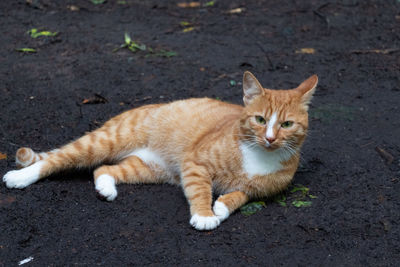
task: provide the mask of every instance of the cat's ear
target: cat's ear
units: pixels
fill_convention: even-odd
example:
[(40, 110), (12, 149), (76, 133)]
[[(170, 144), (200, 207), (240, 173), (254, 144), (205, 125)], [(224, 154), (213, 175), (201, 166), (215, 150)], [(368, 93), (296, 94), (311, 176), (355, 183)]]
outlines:
[(308, 110), (308, 106), (310, 103), (313, 95), (315, 91), (316, 87), (318, 83), (318, 77), (317, 75), (313, 75), (299, 85), (295, 90), (299, 91), (301, 94), (302, 95), (301, 100), (302, 105)]
[(255, 98), (264, 94), (264, 89), (255, 77), (254, 75), (247, 71), (244, 73), (243, 80), (243, 94), (244, 92), (243, 100), (245, 105), (247, 105), (251, 103)]

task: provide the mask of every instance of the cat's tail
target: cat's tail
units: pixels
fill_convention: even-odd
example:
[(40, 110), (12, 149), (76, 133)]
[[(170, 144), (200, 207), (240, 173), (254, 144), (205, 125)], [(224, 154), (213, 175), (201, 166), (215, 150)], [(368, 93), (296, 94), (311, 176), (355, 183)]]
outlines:
[(17, 169), (18, 168), (24, 168), (29, 166), (33, 164), (38, 161), (48, 158), (50, 154), (52, 154), (59, 150), (56, 150), (58, 149), (48, 152), (42, 152), (38, 153), (34, 152), (31, 148), (24, 147), (17, 149), (15, 160)]

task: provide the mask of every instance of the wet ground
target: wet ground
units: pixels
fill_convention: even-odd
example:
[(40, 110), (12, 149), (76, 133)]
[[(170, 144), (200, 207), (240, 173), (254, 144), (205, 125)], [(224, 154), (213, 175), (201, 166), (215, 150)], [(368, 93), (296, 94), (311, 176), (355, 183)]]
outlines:
[[(193, 97), (210, 97), (241, 104), (241, 76), (246, 69), (252, 71), (266, 88), (291, 88), (312, 74), (319, 74), (320, 81), (311, 109), (310, 133), (303, 150), (302, 163), (289, 190), (277, 199), (264, 200), (267, 206), (249, 217), (238, 211), (213, 232), (198, 232), (189, 226), (189, 208), (180, 188), (168, 185), (123, 185), (118, 187), (119, 196), (113, 203), (97, 200), (90, 172), (64, 173), (42, 181), (23, 190), (10, 190), (0, 185), (0, 266), (16, 266), (19, 261), (32, 257), (29, 265), (163, 265), (362, 266), (398, 266), (400, 259), (400, 33), (400, 1), (386, 1), (235, 1), (200, 2), (199, 6), (187, 7), (176, 1), (109, 0), (102, 4), (95, 4), (91, 1), (18, 0), (0, 2), (0, 153), (0, 176), (15, 167), (13, 155), (19, 146), (28, 146), (40, 151), (55, 148), (96, 128), (109, 118), (125, 110), (143, 105)], [(143, 50), (131, 51), (126, 47), (114, 52), (124, 41), (125, 31)], [(43, 31), (59, 32), (54, 36), (32, 37), (26, 32), (34, 28)], [(309, 201), (308, 207), (295, 207), (295, 201)], [(19, 52), (19, 48), (33, 48), (37, 53)]]

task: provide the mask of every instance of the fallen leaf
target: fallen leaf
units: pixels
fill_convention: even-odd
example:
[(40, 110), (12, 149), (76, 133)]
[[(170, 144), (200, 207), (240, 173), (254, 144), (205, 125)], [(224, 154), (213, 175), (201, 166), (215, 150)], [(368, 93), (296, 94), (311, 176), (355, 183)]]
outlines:
[(309, 192), (309, 188), (306, 187), (302, 185), (298, 184), (296, 185), (294, 185), (292, 189), (289, 191), (292, 193), (294, 193), (298, 191), (303, 192), (301, 193), (305, 195)]
[(313, 48), (302, 48), (300, 49), (295, 51), (296, 54), (313, 54), (315, 53), (315, 49)]
[(35, 49), (31, 48), (17, 48), (16, 51), (26, 53), (36, 53), (37, 51)]
[(264, 201), (259, 201), (257, 202), (252, 202), (245, 205), (240, 208), (241, 213), (246, 216), (249, 216), (254, 214), (260, 210), (264, 207), (266, 207), (266, 205)]
[(207, 7), (214, 6), (215, 2), (216, 1), (208, 1), (210, 2), (206, 2), (203, 6)]
[(244, 10), (245, 12), (245, 8), (236, 8), (232, 9), (226, 12), (226, 13), (231, 14), (238, 14), (243, 12)]
[(73, 5), (67, 5), (67, 9), (71, 10), (69, 11), (75, 11), (73, 12), (78, 11), (81, 9), (77, 6)]
[(285, 201), (286, 201), (286, 196), (282, 194), (280, 195), (275, 196), (274, 201), (275, 202), (284, 207), (288, 206), (287, 205)]
[(306, 201), (296, 200), (292, 202), (292, 205), (299, 208), (300, 207), (308, 207), (312, 205), (312, 202), (310, 201)]
[(180, 25), (184, 27), (191, 25), (191, 23), (186, 21), (182, 21), (181, 20)]
[(86, 99), (85, 98), (82, 102), (82, 104), (103, 104), (108, 102), (108, 100), (104, 97), (99, 94), (95, 94), (93, 97)]
[(105, 3), (107, 1), (105, 0), (91, 0), (92, 3), (96, 5)]
[(59, 33), (57, 32), (43, 31), (39, 31), (35, 28), (32, 29), (27, 32), (32, 38), (37, 38), (41, 36), (55, 36)]
[(200, 6), (200, 2), (180, 2), (182, 3), (178, 3), (177, 6), (181, 8), (193, 8), (198, 7)]
[(196, 28), (192, 27), (187, 27), (189, 28), (184, 28), (183, 31), (184, 33), (192, 31)]
[(7, 159), (7, 155), (0, 152), (0, 160), (5, 159)]

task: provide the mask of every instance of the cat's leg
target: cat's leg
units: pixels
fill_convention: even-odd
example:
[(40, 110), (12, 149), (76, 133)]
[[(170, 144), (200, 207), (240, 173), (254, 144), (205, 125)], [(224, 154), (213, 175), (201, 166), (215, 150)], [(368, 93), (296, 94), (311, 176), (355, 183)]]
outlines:
[(231, 213), (232, 213), (246, 203), (249, 199), (249, 197), (244, 193), (240, 191), (236, 191), (223, 195), (221, 195), (215, 202), (213, 208), (214, 214), (219, 218), (221, 222), (228, 218)]
[(121, 151), (119, 147), (125, 144), (123, 138), (117, 138), (118, 134), (108, 127), (103, 127), (82, 137), (56, 150), (50, 152), (38, 154), (29, 149), (18, 150), (17, 155), (17, 161), (19, 166), (29, 166), (18, 170), (13, 170), (8, 172), (3, 176), (3, 180), (8, 188), (24, 188), (53, 173), (72, 168), (88, 167), (97, 165), (102, 162), (107, 161), (112, 161)]
[(199, 166), (192, 162), (184, 164), (182, 171), (182, 185), (186, 197), (189, 203), (191, 216), (190, 224), (198, 230), (208, 230), (215, 229), (220, 224), (220, 220), (215, 216), (211, 208), (212, 200), (212, 181), (208, 172), (204, 166)]
[(117, 195), (116, 184), (123, 183), (159, 183), (164, 181), (160, 178), (167, 175), (162, 167), (154, 163), (147, 163), (137, 156), (129, 156), (116, 165), (104, 165), (96, 169), (94, 172), (95, 187), (99, 194), (109, 201), (111, 201), (115, 199)]

